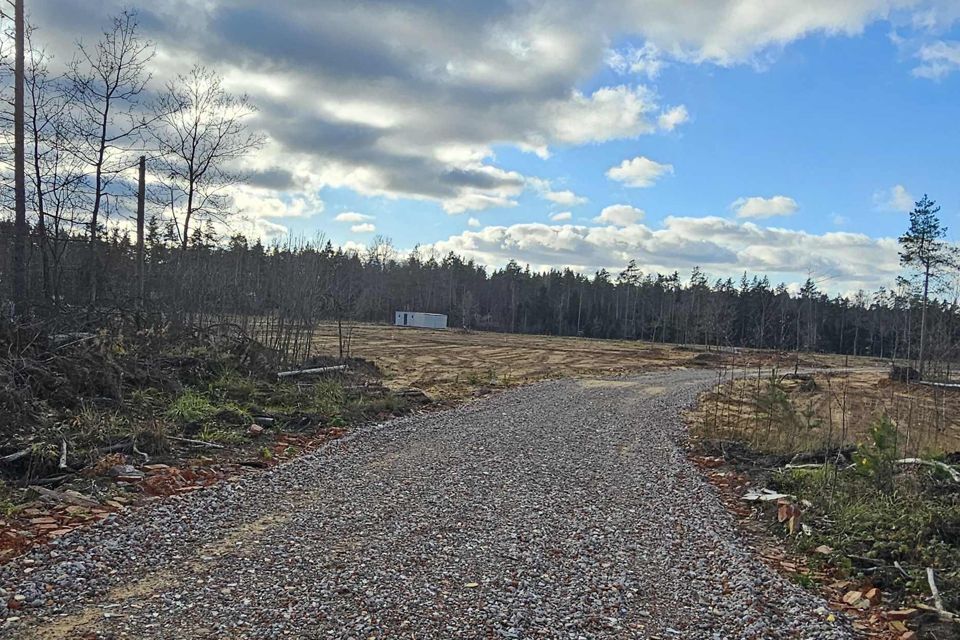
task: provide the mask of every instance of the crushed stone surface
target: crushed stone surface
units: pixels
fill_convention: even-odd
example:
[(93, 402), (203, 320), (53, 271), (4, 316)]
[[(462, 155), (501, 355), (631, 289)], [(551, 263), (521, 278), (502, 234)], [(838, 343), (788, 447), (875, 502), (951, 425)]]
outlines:
[[(830, 621), (823, 601), (768, 569), (747, 550), (715, 492), (683, 454), (681, 413), (716, 376), (710, 371), (679, 370), (626, 378), (551, 381), (509, 391), (445, 412), (405, 418), (362, 430), (317, 452), (271, 470), (133, 510), (72, 534), (0, 568), (0, 638), (485, 638), (831, 639), (853, 637), (842, 618)], [(18, 609), (2, 608), (16, 597)]]

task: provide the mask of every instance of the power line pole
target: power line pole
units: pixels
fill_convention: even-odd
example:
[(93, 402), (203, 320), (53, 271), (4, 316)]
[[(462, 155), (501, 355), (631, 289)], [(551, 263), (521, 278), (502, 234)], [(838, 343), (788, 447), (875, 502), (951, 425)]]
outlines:
[(136, 249), (137, 259), (137, 306), (138, 314), (142, 309), (143, 305), (145, 272), (144, 259), (144, 235), (145, 213), (145, 156), (140, 156), (139, 161), (139, 181), (137, 203), (137, 221), (136, 225), (137, 241)]
[(25, 54), (24, 0), (15, 0), (15, 109), (14, 125), (15, 129), (14, 151), (15, 159), (15, 214), (13, 258), (13, 292), (16, 314), (21, 315), (25, 314), (27, 298), (26, 269), (26, 247), (28, 231), (26, 221), (25, 158), (25, 144), (24, 131), (25, 113), (24, 100)]

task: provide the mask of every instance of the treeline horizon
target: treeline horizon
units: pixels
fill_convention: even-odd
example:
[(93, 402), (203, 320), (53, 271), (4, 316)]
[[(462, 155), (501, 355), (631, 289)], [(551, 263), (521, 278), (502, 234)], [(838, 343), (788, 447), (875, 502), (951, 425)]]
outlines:
[[(644, 273), (633, 260), (620, 272), (600, 270), (588, 276), (567, 268), (536, 271), (512, 261), (503, 268), (490, 269), (451, 253), (444, 256), (399, 253), (387, 238), (377, 237), (365, 251), (344, 250), (328, 241), (289, 241), (268, 246), (238, 234), (220, 241), (210, 225), (195, 230), (187, 248), (154, 216), (145, 229), (143, 293), (139, 291), (136, 242), (118, 227), (102, 235), (97, 260), (89, 260), (90, 247), (82, 236), (59, 238), (61, 252), (55, 274), (42, 262), (42, 243), (51, 241), (31, 230), (28, 265), (28, 295), (37, 316), (56, 316), (89, 308), (90, 264), (98, 264), (98, 307), (133, 312), (137, 309), (173, 321), (271, 315), (292, 320), (304, 327), (323, 320), (390, 322), (397, 309), (447, 314), (450, 327), (494, 331), (731, 347), (820, 352), (909, 360), (917, 357), (921, 292), (902, 278), (895, 288), (830, 296), (810, 277), (795, 295), (784, 282), (773, 286), (766, 276), (744, 274), (740, 279), (711, 277), (697, 266), (688, 274)], [(927, 322), (927, 344), (934, 361), (953, 361), (959, 328), (956, 300), (930, 299)], [(2, 265), (9, 265), (11, 223), (0, 223)], [(7, 300), (10, 279), (0, 272)]]

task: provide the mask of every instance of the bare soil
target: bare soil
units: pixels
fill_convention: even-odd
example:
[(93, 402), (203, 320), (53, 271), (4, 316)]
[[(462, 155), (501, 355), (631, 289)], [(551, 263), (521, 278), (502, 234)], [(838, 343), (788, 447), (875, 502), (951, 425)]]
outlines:
[[(492, 388), (502, 388), (548, 379), (597, 375), (619, 375), (663, 369), (750, 365), (794, 367), (796, 356), (768, 351), (744, 350), (708, 351), (701, 346), (684, 346), (628, 340), (606, 340), (567, 336), (547, 336), (468, 331), (453, 329), (437, 330), (369, 324), (344, 326), (345, 345), (350, 355), (371, 360), (384, 372), (386, 383), (395, 388), (415, 387), (440, 400), (456, 401), (484, 393)], [(799, 366), (835, 367), (873, 362), (866, 359), (849, 359), (828, 355), (803, 355)], [(336, 324), (325, 324), (318, 329), (314, 350), (327, 354), (338, 354), (338, 337)]]

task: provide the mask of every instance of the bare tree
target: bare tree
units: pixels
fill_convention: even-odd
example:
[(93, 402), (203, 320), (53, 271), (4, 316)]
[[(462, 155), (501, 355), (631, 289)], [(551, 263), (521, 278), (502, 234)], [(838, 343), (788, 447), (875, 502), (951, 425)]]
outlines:
[(27, 29), (28, 63), (26, 78), (27, 122), (32, 203), (36, 218), (36, 230), (40, 247), (44, 296), (49, 300), (57, 300), (62, 257), (74, 227), (76, 209), (84, 204), (80, 192), (84, 171), (80, 160), (71, 150), (73, 141), (67, 119), (70, 107), (64, 79), (51, 74), (48, 63), (51, 57), (32, 44), (32, 29)]
[(153, 164), (161, 185), (164, 200), (178, 233), (182, 250), (188, 247), (191, 224), (198, 219), (223, 220), (230, 212), (231, 200), (229, 188), (241, 182), (244, 177), (237, 169), (237, 162), (263, 143), (262, 135), (247, 128), (247, 119), (257, 111), (246, 96), (233, 96), (224, 89), (222, 79), (216, 72), (197, 64), (190, 72), (169, 83), (165, 93), (157, 100), (156, 123), (151, 131), (158, 147), (158, 156)]
[(13, 186), (14, 114), (15, 40), (15, 29), (13, 17), (6, 10), (6, 4), (13, 4), (8, 0), (0, 6), (0, 102), (4, 106), (0, 112), (0, 167), (2, 167), (2, 190), (0, 196), (4, 210), (14, 210)]
[(141, 111), (140, 99), (151, 77), (147, 67), (154, 54), (153, 44), (140, 37), (135, 13), (125, 11), (113, 19), (111, 27), (94, 46), (90, 47), (81, 42), (78, 46), (78, 54), (69, 67), (68, 78), (71, 82), (74, 123), (73, 127), (77, 142), (77, 153), (92, 170), (92, 205), (89, 223), (91, 301), (97, 298), (96, 248), (101, 214), (111, 184), (119, 174), (132, 166), (130, 155), (149, 123)]

